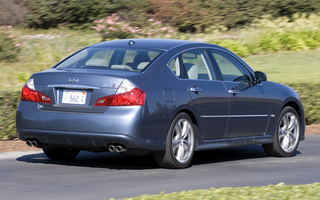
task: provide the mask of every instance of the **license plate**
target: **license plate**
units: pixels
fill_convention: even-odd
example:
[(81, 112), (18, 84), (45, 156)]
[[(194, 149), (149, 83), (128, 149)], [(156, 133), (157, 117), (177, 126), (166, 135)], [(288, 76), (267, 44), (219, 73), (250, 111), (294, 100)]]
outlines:
[(76, 104), (81, 105), (85, 104), (86, 100), (87, 92), (82, 90), (64, 90), (63, 92), (62, 99), (62, 103), (72, 104)]

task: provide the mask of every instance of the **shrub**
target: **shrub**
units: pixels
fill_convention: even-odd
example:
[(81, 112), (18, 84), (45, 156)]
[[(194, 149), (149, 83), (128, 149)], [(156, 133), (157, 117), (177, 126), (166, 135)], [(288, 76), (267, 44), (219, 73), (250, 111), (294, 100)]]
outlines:
[(96, 25), (92, 27), (92, 28), (100, 33), (103, 41), (113, 39), (121, 39), (137, 37), (137, 38), (152, 37), (160, 38), (161, 37), (171, 38), (172, 37), (177, 36), (177, 32), (173, 29), (168, 27), (163, 27), (161, 21), (154, 21), (152, 18), (146, 21), (143, 27), (133, 27), (128, 23), (119, 19), (121, 18), (116, 14), (113, 14), (103, 19), (93, 21)]
[(320, 123), (320, 100), (319, 102), (320, 96), (320, 84), (304, 83), (288, 83), (290, 84), (286, 84), (291, 87), (299, 93), (302, 99), (306, 120), (306, 124), (311, 124)]
[(282, 45), (281, 41), (279, 37), (279, 33), (275, 32), (267, 32), (267, 33), (261, 36), (258, 40), (258, 45), (261, 50), (264, 51), (272, 53), (278, 52), (282, 49)]
[(15, 121), (15, 113), (20, 97), (20, 93), (21, 91), (17, 89), (12, 89), (9, 88), (5, 89), (0, 89), (0, 140), (8, 140), (16, 138)]
[(249, 51), (247, 47), (248, 46), (246, 46), (235, 40), (227, 39), (226, 40), (211, 42), (226, 48), (239, 56), (245, 56), (249, 55)]
[(298, 34), (300, 32), (286, 31), (280, 35), (280, 39), (282, 46), (283, 44), (283, 49), (291, 51), (295, 51), (302, 50), (306, 49), (306, 46), (303, 40)]
[(16, 44), (14, 40), (14, 36), (11, 34), (12, 26), (0, 26), (0, 61), (2, 60), (15, 61), (17, 58), (18, 54), (20, 50), (19, 48), (20, 44)]

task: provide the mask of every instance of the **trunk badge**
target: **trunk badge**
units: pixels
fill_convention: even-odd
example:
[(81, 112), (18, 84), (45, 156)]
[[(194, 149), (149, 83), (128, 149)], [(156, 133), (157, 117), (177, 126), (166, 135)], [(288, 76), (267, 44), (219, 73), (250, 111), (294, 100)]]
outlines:
[(72, 83), (76, 83), (80, 80), (77, 78), (69, 78), (69, 82)]

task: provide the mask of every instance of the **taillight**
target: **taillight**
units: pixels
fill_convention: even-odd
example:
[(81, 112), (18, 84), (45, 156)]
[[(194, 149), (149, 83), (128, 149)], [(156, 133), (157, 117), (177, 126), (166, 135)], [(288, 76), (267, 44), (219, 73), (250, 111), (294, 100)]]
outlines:
[(22, 90), (20, 99), (22, 100), (29, 101), (44, 103), (52, 104), (51, 103), (50, 98), (46, 95), (43, 94), (39, 92), (34, 89), (33, 79), (29, 79), (27, 83), (24, 85)]
[(127, 81), (125, 80), (120, 86), (117, 91), (115, 95), (112, 95), (100, 98), (96, 101), (95, 106), (129, 106), (144, 105), (145, 97), (145, 92), (142, 90), (134, 86)]

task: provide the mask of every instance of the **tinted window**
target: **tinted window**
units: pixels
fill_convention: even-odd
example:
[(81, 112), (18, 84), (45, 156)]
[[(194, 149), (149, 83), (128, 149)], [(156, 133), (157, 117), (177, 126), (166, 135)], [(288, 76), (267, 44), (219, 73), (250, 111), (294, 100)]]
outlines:
[(230, 55), (224, 52), (219, 51), (215, 50), (210, 50), (210, 51), (215, 59), (222, 74), (223, 78), (225, 81), (244, 82), (251, 82), (252, 80), (251, 74), (240, 62)]
[(154, 59), (162, 53), (161, 51), (151, 50), (118, 49), (98, 48), (87, 48), (77, 53), (66, 60), (59, 64), (56, 68), (66, 68), (89, 69), (117, 70), (132, 71), (140, 71), (147, 67)]
[(213, 80), (216, 80), (216, 77), (213, 71), (213, 69), (210, 63), (205, 51), (202, 49), (196, 49), (198, 50), (193, 50), (185, 52), (186, 53), (181, 54), (182, 58), (183, 66), (185, 70), (186, 74), (186, 78), (191, 79)]

